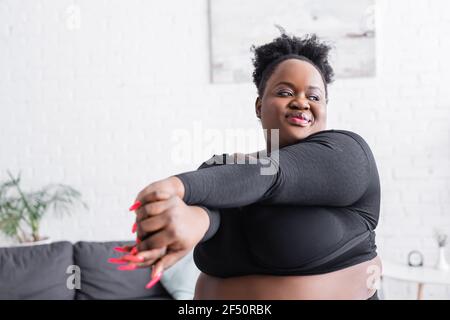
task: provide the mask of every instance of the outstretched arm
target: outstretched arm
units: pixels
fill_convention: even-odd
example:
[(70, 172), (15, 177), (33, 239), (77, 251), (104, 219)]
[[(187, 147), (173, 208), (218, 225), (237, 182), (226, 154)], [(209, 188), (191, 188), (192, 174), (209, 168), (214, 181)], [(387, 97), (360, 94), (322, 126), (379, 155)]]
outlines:
[(335, 206), (348, 206), (360, 199), (367, 189), (370, 179), (371, 162), (362, 146), (352, 137), (343, 133), (326, 131), (318, 133), (295, 144), (284, 147), (278, 150), (278, 161), (273, 156), (261, 158), (268, 160), (272, 167), (278, 168), (274, 174), (263, 175), (261, 171), (269, 166), (259, 161), (255, 164), (250, 163), (240, 164), (227, 164), (208, 167), (201, 170), (187, 172), (175, 175), (182, 183), (184, 187), (183, 200), (188, 204), (200, 204), (204, 206), (216, 208), (228, 208), (248, 205), (254, 203)]
[[(201, 208), (202, 208), (207, 215), (208, 215), (209, 221), (209, 225), (207, 230), (205, 234), (201, 240), (200, 243), (206, 242), (207, 241), (215, 235), (220, 225), (220, 213), (219, 209), (210, 207), (206, 207), (201, 205), (196, 205)], [(201, 164), (197, 170), (203, 169), (207, 167), (209, 166), (207, 165), (206, 161)], [(184, 197), (184, 193), (183, 195), (182, 199)]]

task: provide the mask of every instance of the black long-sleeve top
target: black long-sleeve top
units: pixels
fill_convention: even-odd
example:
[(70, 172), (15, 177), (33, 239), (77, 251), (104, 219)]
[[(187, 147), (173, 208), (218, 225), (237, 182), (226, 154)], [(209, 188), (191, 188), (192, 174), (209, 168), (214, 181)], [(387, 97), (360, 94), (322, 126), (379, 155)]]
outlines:
[(377, 255), (374, 230), (378, 224), (380, 205), (380, 182), (374, 157), (368, 145), (361, 136), (351, 131), (330, 129), (314, 133), (294, 144), (280, 148), (269, 156), (264, 156), (252, 163), (230, 163), (230, 155), (215, 156), (202, 164), (197, 170), (175, 175), (183, 182), (185, 189), (184, 202), (206, 208), (210, 218), (210, 227), (203, 240), (194, 248), (194, 261), (200, 270), (213, 276), (226, 277), (251, 274), (300, 275), (326, 273), (347, 267), (373, 258)]

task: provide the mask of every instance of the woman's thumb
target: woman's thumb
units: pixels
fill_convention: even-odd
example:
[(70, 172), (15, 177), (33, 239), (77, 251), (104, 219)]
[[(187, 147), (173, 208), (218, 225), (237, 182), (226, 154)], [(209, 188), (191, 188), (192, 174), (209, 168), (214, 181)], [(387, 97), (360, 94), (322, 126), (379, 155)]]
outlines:
[(165, 255), (161, 258), (153, 265), (152, 272), (152, 279), (160, 273), (169, 268), (173, 265), (185, 255), (185, 251), (176, 251)]

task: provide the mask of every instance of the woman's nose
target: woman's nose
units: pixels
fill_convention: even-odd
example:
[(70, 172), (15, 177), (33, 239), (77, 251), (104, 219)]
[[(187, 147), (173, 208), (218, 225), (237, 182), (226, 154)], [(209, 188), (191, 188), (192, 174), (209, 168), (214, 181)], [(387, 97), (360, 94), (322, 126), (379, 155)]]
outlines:
[(308, 102), (303, 100), (299, 100), (299, 101), (292, 102), (289, 106), (290, 108), (295, 109), (309, 109), (310, 107)]

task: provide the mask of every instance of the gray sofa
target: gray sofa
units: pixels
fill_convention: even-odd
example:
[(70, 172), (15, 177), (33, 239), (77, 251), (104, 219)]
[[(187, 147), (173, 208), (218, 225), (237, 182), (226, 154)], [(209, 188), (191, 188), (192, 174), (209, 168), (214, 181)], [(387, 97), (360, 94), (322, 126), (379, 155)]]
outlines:
[(172, 300), (173, 298), (159, 281), (152, 289), (145, 289), (145, 285), (150, 279), (150, 269), (140, 269), (132, 271), (117, 271), (117, 266), (106, 261), (111, 257), (118, 257), (122, 254), (114, 252), (113, 247), (132, 244), (126, 241), (108, 242), (78, 242), (74, 244), (65, 241), (48, 244), (25, 247), (10, 247), (0, 248), (0, 299), (47, 299), (70, 300), (103, 299), (157, 299)]

